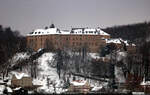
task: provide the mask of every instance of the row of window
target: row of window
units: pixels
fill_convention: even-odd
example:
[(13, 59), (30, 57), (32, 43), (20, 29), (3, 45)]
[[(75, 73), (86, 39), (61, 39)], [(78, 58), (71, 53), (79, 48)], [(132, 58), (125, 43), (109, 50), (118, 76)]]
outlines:
[[(47, 39), (43, 39), (41, 38), (40, 40), (37, 39), (29, 39), (29, 43), (37, 42), (37, 41), (41, 41), (39, 43), (41, 43), (41, 44), (48, 40)], [(82, 43), (82, 42), (72, 42), (73, 45), (81, 45), (86, 43)], [(97, 46), (97, 42), (96, 43), (95, 42), (92, 42), (91, 43), (89, 42), (87, 43), (87, 45), (94, 45)], [(82, 40), (82, 38), (73, 38), (73, 40)], [(70, 41), (70, 38), (66, 38), (66, 40)], [(57, 41), (61, 41), (61, 40), (57, 40)], [(60, 45), (61, 45), (61, 42)], [(55, 42), (55, 43), (57, 43)], [(56, 41), (56, 40), (55, 40)], [(62, 41), (63, 42), (63, 41)], [(95, 43), (95, 44), (94, 44)]]
[(76, 33), (76, 34), (80, 33), (84, 34), (84, 33), (88, 34), (86, 33), (95, 33), (96, 35), (97, 31), (79, 31), (77, 32), (73, 31), (70, 33)]
[(64, 40), (96, 40), (98, 38), (94, 37), (84, 37), (86, 38), (80, 37), (67, 37), (65, 38), (64, 36)]
[[(92, 46), (97, 46), (100, 45), (96, 42), (91, 42), (85, 43), (77, 42), (73, 42), (69, 45), (76, 46), (85, 46), (83, 45)], [(66, 44), (64, 43), (62, 43), (54, 42), (54, 45), (60, 45), (61, 46)]]
[[(95, 40), (94, 36), (93, 38), (85, 38), (87, 39), (77, 37), (73, 37), (72, 39), (73, 41), (80, 40), (80, 41), (83, 40)], [(47, 40), (45, 39), (40, 38), (36, 38), (34, 39), (29, 39), (29, 41), (34, 41), (32, 40), (37, 41), (41, 41), (42, 42)], [(64, 38), (64, 40), (68, 41), (72, 40), (68, 37), (66, 38)], [(54, 40), (58, 40), (62, 41), (63, 39), (56, 39)], [(54, 39), (48, 39), (52, 41)]]

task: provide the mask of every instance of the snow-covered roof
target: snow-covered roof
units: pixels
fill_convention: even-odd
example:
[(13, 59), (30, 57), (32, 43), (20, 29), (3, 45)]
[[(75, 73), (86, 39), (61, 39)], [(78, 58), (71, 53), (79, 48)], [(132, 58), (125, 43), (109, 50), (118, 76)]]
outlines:
[(124, 40), (120, 38), (116, 38), (112, 39), (105, 39), (106, 41), (106, 43), (110, 43), (121, 44), (121, 40), (123, 42), (128, 46), (129, 45), (127, 41), (128, 40)]
[(18, 87), (14, 89), (12, 90), (20, 90), (21, 88), (22, 87)]
[(7, 91), (11, 93), (12, 92), (13, 92), (11, 88), (10, 87), (6, 87)]
[(16, 72), (14, 73), (13, 73), (17, 79), (20, 79), (24, 77), (28, 77), (30, 76), (24, 73), (20, 73)]
[(102, 85), (100, 86), (96, 87), (98, 86), (94, 86), (91, 90), (92, 91), (96, 91), (101, 90), (103, 86)]
[(29, 34), (28, 35), (28, 36), (33, 35), (42, 35), (55, 34), (60, 34), (60, 30), (57, 28), (50, 28), (46, 29), (36, 29), (32, 32)]
[(60, 30), (57, 28), (49, 28), (47, 29), (36, 29), (32, 32), (28, 34), (27, 35), (27, 36), (38, 35), (47, 35), (54, 34), (67, 35), (71, 34), (76, 35), (109, 35), (109, 34), (103, 31), (99, 28), (96, 29), (92, 28), (75, 28), (70, 31), (64, 31)]
[(142, 82), (139, 84), (145, 86), (146, 85), (150, 85), (150, 81), (143, 81), (146, 79), (144, 78)]
[(81, 86), (85, 85), (86, 81), (82, 80), (78, 80), (80, 81), (72, 81), (71, 84), (75, 86)]
[(5, 88), (5, 86), (4, 85), (0, 85), (0, 94), (3, 94), (3, 92)]
[(78, 34), (91, 35), (109, 35), (109, 34), (103, 31), (99, 28), (80, 28), (78, 29), (77, 27), (75, 30), (74, 28), (71, 32), (71, 34)]

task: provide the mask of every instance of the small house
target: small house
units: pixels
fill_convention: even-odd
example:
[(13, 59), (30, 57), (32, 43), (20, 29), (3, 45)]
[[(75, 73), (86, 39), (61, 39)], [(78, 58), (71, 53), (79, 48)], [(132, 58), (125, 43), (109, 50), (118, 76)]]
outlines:
[(88, 82), (83, 80), (78, 80), (71, 82), (70, 86), (68, 90), (69, 92), (82, 93), (86, 93), (90, 92), (91, 87), (90, 86)]
[(24, 87), (22, 88), (27, 87), (32, 87), (32, 85), (33, 87), (32, 78), (27, 75), (26, 75), (23, 73), (18, 75), (17, 74), (13, 75), (11, 82), (11, 86), (14, 87)]

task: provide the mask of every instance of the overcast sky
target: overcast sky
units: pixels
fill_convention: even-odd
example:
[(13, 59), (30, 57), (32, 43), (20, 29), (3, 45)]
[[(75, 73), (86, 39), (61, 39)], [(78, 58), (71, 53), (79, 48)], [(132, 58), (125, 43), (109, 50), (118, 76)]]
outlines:
[(40, 28), (44, 28), (45, 26), (49, 26), (52, 22), (56, 25), (55, 26), (61, 29), (69, 29), (72, 27), (90, 27), (92, 28), (99, 27), (103, 28), (112, 26), (117, 25), (129, 24), (134, 23), (148, 21), (150, 21), (150, 0), (0, 0), (0, 24), (4, 26), (5, 27), (9, 26), (14, 30), (18, 30), (24, 35), (30, 32), (34, 29)]

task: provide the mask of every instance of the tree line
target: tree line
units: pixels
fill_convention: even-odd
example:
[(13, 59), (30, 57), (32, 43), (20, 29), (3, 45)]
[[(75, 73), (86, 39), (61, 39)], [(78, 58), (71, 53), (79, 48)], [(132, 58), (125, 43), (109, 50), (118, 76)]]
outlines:
[(131, 41), (137, 44), (138, 43), (140, 43), (139, 40), (141, 41), (146, 36), (150, 29), (150, 22), (141, 22), (143, 23), (130, 24), (126, 25), (122, 25), (118, 26), (108, 27), (104, 29), (103, 30), (111, 35), (112, 38), (123, 38), (123, 39)]
[(25, 51), (26, 47), (26, 41), (25, 37), (20, 35), (19, 31), (15, 31), (13, 30), (9, 27), (3, 27), (1, 24), (0, 26), (0, 70), (4, 70), (4, 68), (8, 66), (9, 62), (8, 60), (15, 54), (17, 53), (15, 52), (20, 52)]

